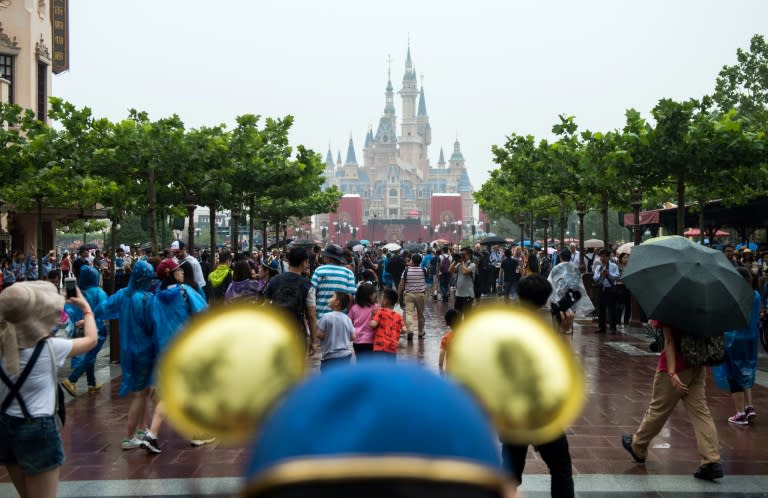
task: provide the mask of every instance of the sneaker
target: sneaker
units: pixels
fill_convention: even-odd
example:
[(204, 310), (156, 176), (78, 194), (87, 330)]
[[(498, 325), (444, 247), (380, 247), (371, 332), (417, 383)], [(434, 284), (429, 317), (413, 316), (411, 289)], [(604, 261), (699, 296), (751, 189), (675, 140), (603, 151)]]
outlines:
[(98, 385), (88, 386), (88, 393), (91, 394), (97, 393), (101, 391), (102, 387), (102, 385), (100, 384), (96, 384)]
[(752, 419), (756, 417), (756, 413), (755, 409), (751, 406), (748, 406), (745, 408), (745, 412), (747, 419), (751, 421)]
[(716, 463), (712, 463), (701, 465), (694, 474), (694, 477), (705, 480), (712, 480), (724, 477), (723, 468), (719, 462), (714, 462)]
[(75, 385), (69, 379), (65, 379), (61, 381), (61, 385), (71, 396), (76, 397), (77, 395), (77, 389)]
[(407, 335), (407, 340), (408, 342), (412, 342), (413, 340), (413, 335), (415, 335), (411, 332), (408, 332)]
[(142, 440), (134, 436), (132, 439), (124, 438), (121, 443), (121, 448), (124, 450), (128, 450), (136, 448), (142, 446)]
[(728, 418), (728, 422), (729, 422), (736, 425), (748, 425), (748, 418), (746, 414), (742, 412), (738, 412), (737, 414)]
[(198, 447), (213, 443), (216, 439), (215, 437), (209, 437), (211, 438), (195, 439), (190, 440), (190, 444), (193, 446)]
[(141, 441), (141, 446), (145, 448), (149, 453), (157, 454), (161, 453), (157, 439), (154, 434), (150, 431), (146, 431)]

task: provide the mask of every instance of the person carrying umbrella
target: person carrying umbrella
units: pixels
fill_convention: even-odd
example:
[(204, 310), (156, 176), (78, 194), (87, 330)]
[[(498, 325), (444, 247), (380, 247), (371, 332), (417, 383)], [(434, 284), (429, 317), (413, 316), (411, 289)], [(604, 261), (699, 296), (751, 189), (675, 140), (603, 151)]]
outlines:
[(637, 463), (644, 463), (651, 440), (659, 433), (678, 402), (682, 401), (693, 427), (702, 463), (693, 476), (700, 479), (713, 480), (723, 477), (717, 432), (707, 404), (705, 390), (706, 367), (704, 363), (688, 362), (683, 357), (681, 345), (684, 339), (716, 337), (726, 330), (745, 326), (750, 312), (752, 291), (722, 253), (693, 243), (679, 236), (651, 239), (633, 249), (630, 261), (622, 276), (624, 282), (637, 299), (646, 314), (654, 319), (651, 324), (662, 329), (664, 336), (664, 348), (660, 356), (653, 383), (652, 398), (642, 421), (634, 434), (622, 434), (621, 444)]

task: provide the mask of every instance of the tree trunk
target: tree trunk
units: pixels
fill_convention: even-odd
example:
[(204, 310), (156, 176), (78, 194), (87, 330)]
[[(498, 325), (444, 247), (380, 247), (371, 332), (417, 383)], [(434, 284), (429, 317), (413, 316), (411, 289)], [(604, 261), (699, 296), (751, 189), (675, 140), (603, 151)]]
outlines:
[(263, 220), (262, 235), (262, 252), (265, 253), (267, 249), (268, 245), (268, 223), (266, 219)]
[(702, 245), (705, 243), (704, 217), (705, 201), (701, 200), (699, 204), (698, 223), (700, 232), (700, 241)]
[(608, 209), (609, 211), (608, 194), (606, 190), (601, 193), (601, 210), (602, 218), (603, 240), (604, 247), (610, 247), (609, 233), (608, 222)]
[(117, 228), (116, 228), (119, 223), (120, 219), (118, 216), (110, 220), (112, 224), (110, 232), (110, 240), (111, 254), (109, 254), (112, 263), (112, 276), (109, 283), (107, 291), (108, 295), (114, 294), (115, 290), (115, 283), (116, 269), (114, 265), (116, 256), (117, 236)]
[(524, 248), (524, 244), (525, 236), (524, 238), (525, 233), (524, 226), (525, 226), (525, 222), (523, 217), (521, 217), (519, 226), (520, 228), (520, 244), (521, 248)]
[(254, 250), (253, 243), (255, 231), (254, 216), (255, 207), (254, 202), (254, 198), (252, 195), (249, 200), (248, 219), (248, 249), (252, 256)]
[(577, 203), (577, 213), (579, 220), (579, 267), (580, 271), (584, 272), (586, 270), (586, 266), (584, 260), (585, 256), (584, 237), (585, 235), (584, 218), (586, 210), (586, 206), (583, 202)]
[(676, 235), (682, 235), (684, 231), (685, 215), (686, 208), (685, 207), (685, 177), (681, 174), (677, 180), (677, 200), (678, 204), (677, 208)]
[(212, 206), (209, 206), (209, 213), (210, 211), (209, 220), (210, 248), (210, 261), (211, 267), (215, 267), (216, 241), (216, 208)]
[(194, 212), (198, 205), (192, 203), (188, 203), (186, 207), (187, 207), (188, 225), (188, 231), (187, 238), (188, 242), (187, 245), (190, 251), (194, 250), (195, 244), (195, 231), (194, 216)]
[(565, 209), (565, 196), (561, 194), (559, 197), (560, 205), (560, 219), (559, 236), (560, 240), (561, 248), (566, 247), (565, 240), (565, 236), (567, 219)]
[(42, 267), (42, 263), (44, 260), (44, 253), (42, 245), (43, 241), (43, 230), (42, 207), (42, 197), (38, 196), (36, 200), (37, 204), (36, 245), (38, 276), (39, 281), (47, 278), (47, 275), (43, 275)]
[(153, 255), (158, 254), (158, 246), (157, 207), (157, 199), (155, 171), (155, 166), (150, 164), (148, 167), (148, 188), (147, 192), (149, 208), (148, 219), (150, 231), (150, 235)]

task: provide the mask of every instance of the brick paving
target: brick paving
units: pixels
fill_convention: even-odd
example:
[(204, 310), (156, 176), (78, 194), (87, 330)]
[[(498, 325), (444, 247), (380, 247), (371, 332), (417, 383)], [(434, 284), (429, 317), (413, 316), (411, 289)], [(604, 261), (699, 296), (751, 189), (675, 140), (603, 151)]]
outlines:
[[(699, 463), (693, 431), (681, 404), (677, 407), (662, 432), (653, 442), (645, 465), (635, 464), (620, 444), (620, 434), (635, 430), (647, 408), (657, 356), (648, 352), (648, 342), (642, 328), (634, 327), (622, 335), (601, 335), (590, 332), (595, 326), (589, 319), (577, 323), (572, 346), (582, 361), (588, 385), (589, 398), (584, 411), (568, 431), (577, 483), (587, 481), (590, 475), (615, 475), (623, 478), (657, 476), (690, 476)], [(84, 393), (67, 403), (67, 424), (62, 433), (66, 458), (61, 474), (61, 481), (85, 482), (98, 488), (98, 481), (133, 480), (139, 482), (180, 478), (186, 496), (203, 495), (201, 481), (194, 478), (230, 478), (239, 476), (248, 454), (244, 447), (228, 447), (218, 444), (200, 448), (193, 447), (166, 425), (160, 439), (162, 454), (150, 456), (142, 449), (123, 451), (120, 447), (129, 402), (117, 395), (119, 367), (107, 365), (107, 351), (100, 355), (99, 378), (106, 382), (101, 393), (90, 395)], [(730, 425), (726, 419), (734, 413), (729, 393), (708, 387), (708, 402), (718, 430), (722, 460), (726, 476), (718, 490), (728, 495), (728, 476), (744, 476), (740, 482), (749, 483), (750, 476), (768, 476), (768, 374), (761, 370), (753, 395), (758, 416), (755, 423), (745, 427)], [(436, 369), (440, 338), (444, 330), (442, 315), (449, 308), (443, 303), (430, 303), (427, 307), (427, 338), (423, 341), (401, 342), (400, 361), (417, 361), (432, 369)], [(534, 451), (529, 451), (525, 477), (548, 473), (546, 467)], [(0, 483), (9, 481), (4, 468), (0, 468)], [(84, 376), (77, 385), (81, 393), (86, 389)], [(9, 488), (0, 484), (0, 496)], [(761, 365), (766, 365), (766, 358), (761, 354)]]

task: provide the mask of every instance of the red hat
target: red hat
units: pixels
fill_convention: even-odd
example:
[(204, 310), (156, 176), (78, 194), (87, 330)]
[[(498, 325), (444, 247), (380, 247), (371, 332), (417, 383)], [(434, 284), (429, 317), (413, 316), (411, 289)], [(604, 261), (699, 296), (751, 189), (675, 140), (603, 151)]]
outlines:
[(156, 269), (156, 274), (162, 281), (168, 278), (172, 272), (176, 270), (180, 266), (174, 259), (170, 258), (166, 258), (159, 263)]

